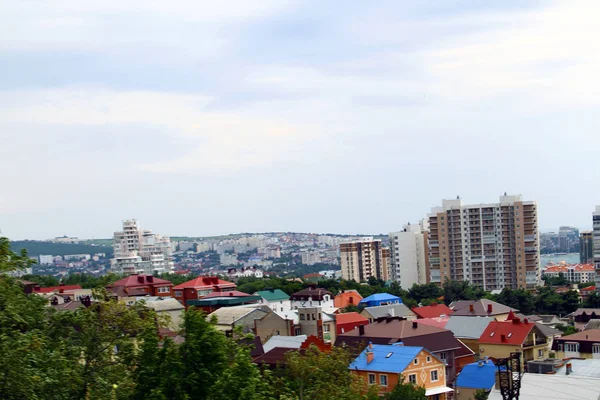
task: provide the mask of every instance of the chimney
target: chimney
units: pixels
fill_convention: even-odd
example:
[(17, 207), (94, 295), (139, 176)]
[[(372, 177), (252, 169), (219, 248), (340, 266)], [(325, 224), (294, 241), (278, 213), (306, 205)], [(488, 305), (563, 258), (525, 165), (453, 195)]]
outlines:
[(474, 311), (474, 306), (475, 305), (471, 304), (469, 306), (469, 310), (472, 314)]
[(572, 365), (571, 363), (567, 363), (566, 366), (566, 375), (570, 375), (572, 372)]
[(365, 332), (364, 325), (360, 325), (362, 326), (359, 326), (359, 335), (362, 336), (366, 333)]
[(392, 317), (396, 316), (395, 315), (395, 311), (394, 308), (390, 308), (388, 311), (389, 315)]
[(148, 276), (147, 277), (147, 281), (151, 283), (153, 282), (153, 277), (154, 276), (150, 275)]
[(370, 349), (368, 349), (366, 354), (367, 360), (367, 364), (368, 364), (374, 360), (374, 354), (372, 350)]
[(521, 322), (519, 318), (517, 317), (516, 317), (512, 320), (513, 324), (519, 324)]
[(419, 326), (418, 325), (417, 321), (412, 321), (412, 328), (415, 329)]
[(523, 324), (528, 324), (528, 322), (529, 322), (527, 318), (524, 318), (523, 322), (525, 323)]
[(233, 292), (229, 292), (229, 296), (233, 296)]
[(492, 304), (488, 304), (487, 307), (487, 311), (488, 313), (492, 313)]
[(81, 299), (81, 303), (86, 307), (90, 307), (91, 305), (91, 298), (88, 296), (83, 296)]
[(144, 283), (144, 277), (142, 276), (138, 276), (137, 278), (139, 283)]
[(505, 334), (501, 334), (501, 340), (502, 342), (506, 342), (506, 336)]

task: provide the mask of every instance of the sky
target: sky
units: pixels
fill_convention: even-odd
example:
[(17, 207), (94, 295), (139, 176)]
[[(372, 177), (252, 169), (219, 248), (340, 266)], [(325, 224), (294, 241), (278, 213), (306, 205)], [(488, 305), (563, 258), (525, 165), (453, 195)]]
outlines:
[(344, 2), (277, 0), (166, 1), (79, 0), (24, 0), (0, 2), (0, 165), (3, 183), (0, 192), (0, 231), (11, 239), (45, 239), (65, 234), (85, 238), (109, 238), (125, 218), (138, 218), (142, 227), (171, 236), (199, 236), (246, 232), (284, 231), (354, 233), (385, 233), (400, 230), (404, 223), (418, 221), (444, 198), (461, 197), (466, 204), (495, 202), (504, 191), (538, 203), (540, 230), (557, 230), (560, 224), (590, 229), (595, 204), (600, 204), (600, 45), (599, 2), (591, 0), (483, 2), (479, 0)]

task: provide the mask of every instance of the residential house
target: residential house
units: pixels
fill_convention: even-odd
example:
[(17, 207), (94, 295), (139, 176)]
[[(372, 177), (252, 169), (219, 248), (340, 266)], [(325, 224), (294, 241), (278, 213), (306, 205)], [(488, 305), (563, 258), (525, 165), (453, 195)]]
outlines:
[(254, 293), (254, 295), (261, 297), (261, 303), (266, 305), (274, 311), (282, 312), (286, 312), (291, 310), (291, 305), (290, 296), (288, 295), (280, 289), (267, 288), (267, 289)]
[(178, 330), (183, 319), (184, 306), (177, 300), (171, 297), (139, 297), (135, 300), (145, 302), (145, 306), (154, 310), (155, 310), (158, 315), (163, 315), (168, 316), (169, 322), (168, 327), (173, 330)]
[(377, 293), (360, 300), (359, 305), (365, 307), (385, 306), (386, 305), (401, 304), (403, 300), (399, 297), (386, 293)]
[(380, 395), (390, 392), (402, 380), (425, 388), (427, 399), (446, 400), (446, 394), (454, 391), (447, 386), (445, 363), (432, 353), (421, 346), (410, 346), (399, 343), (388, 345), (370, 343), (349, 366), (350, 371), (360, 377), (368, 385), (378, 385)]
[(558, 359), (571, 358), (600, 359), (600, 329), (591, 329), (554, 339), (552, 350), (556, 352), (556, 355)]
[(298, 336), (274, 336), (265, 343), (263, 345), (264, 353), (258, 357), (254, 358), (254, 363), (262, 367), (267, 367), (273, 369), (286, 364), (285, 363), (286, 354), (293, 351), (297, 351), (303, 353), (305, 350), (301, 347), (307, 340), (307, 335), (300, 335)]
[(409, 320), (416, 319), (416, 315), (404, 304), (395, 304), (391, 305), (384, 306), (366, 307), (359, 313), (363, 316), (368, 319), (370, 323), (371, 323), (381, 318), (392, 317), (400, 317)]
[(458, 371), (465, 365), (474, 361), (474, 353), (460, 341), (456, 339), (450, 331), (432, 326), (421, 324), (416, 320), (409, 321), (402, 320), (398, 317), (388, 317), (368, 325), (360, 326), (354, 330), (338, 335), (335, 345), (345, 345), (354, 349), (357, 353), (363, 350), (368, 343), (379, 344), (391, 344), (402, 342), (408, 346), (423, 346), (446, 363), (446, 376), (449, 384), (453, 381)]
[(201, 276), (203, 277), (198, 277), (178, 285), (173, 288), (173, 296), (187, 308), (189, 300), (198, 300), (212, 293), (220, 293), (236, 290), (236, 284), (234, 283), (222, 280), (215, 276)]
[(244, 333), (252, 332), (255, 325), (255, 320), (262, 318), (271, 311), (266, 306), (261, 306), (257, 307), (223, 307), (207, 315), (207, 320), (211, 320), (213, 317), (217, 319), (216, 328), (230, 335), (237, 326), (241, 326)]
[(496, 371), (496, 367), (492, 361), (488, 359), (484, 359), (477, 362), (466, 365), (458, 375), (455, 386), (455, 400), (473, 400), (477, 391), (482, 390), (487, 392), (491, 391), (495, 384)]
[(540, 329), (538, 324), (534, 323), (515, 317), (514, 319), (503, 321), (492, 321), (480, 336), (479, 345), (480, 356), (484, 356), (496, 358), (505, 358), (509, 357), (511, 353), (518, 351), (522, 354), (521, 361), (523, 365), (528, 361), (548, 357), (548, 341), (546, 337)]
[(428, 306), (416, 307), (412, 307), (412, 311), (416, 314), (417, 318), (430, 318), (450, 316), (454, 311), (444, 304), (434, 303)]
[(194, 300), (190, 299), (185, 302), (187, 306), (193, 306), (202, 310), (206, 313), (211, 313), (223, 307), (229, 307), (246, 305), (259, 304), (261, 300), (260, 296), (255, 296), (235, 290), (224, 292), (213, 292), (199, 299)]
[(476, 360), (480, 358), (479, 339), (491, 321), (495, 321), (495, 317), (469, 317), (452, 315), (449, 319), (444, 329), (450, 330), (454, 335), (458, 339), (468, 347), (474, 351)]
[(292, 309), (296, 309), (306, 307), (320, 307), (325, 310), (334, 308), (334, 296), (328, 291), (322, 288), (318, 288), (312, 285), (295, 293), (290, 296), (291, 306)]
[(347, 313), (335, 314), (336, 324), (336, 330), (337, 334), (341, 334), (350, 331), (359, 327), (360, 326), (369, 324), (369, 320), (363, 316), (356, 312), (351, 312)]
[(172, 296), (173, 292), (172, 290), (173, 284), (168, 280), (157, 278), (152, 275), (138, 274), (133, 274), (115, 282), (107, 287), (108, 292), (112, 292), (116, 296), (120, 298), (126, 297), (149, 296), (159, 296), (163, 297)]
[(296, 310), (291, 310), (287, 312), (272, 312), (255, 321), (255, 334), (266, 340), (272, 336), (294, 336), (303, 335), (314, 336), (327, 343), (334, 343), (337, 335), (335, 315), (324, 311), (321, 307), (304, 307)]
[(308, 336), (306, 335), (300, 335), (296, 336), (274, 336), (264, 343), (263, 346), (264, 352), (266, 353), (276, 348), (280, 348), (297, 349), (301, 348), (302, 344), (307, 340)]
[(363, 298), (358, 291), (354, 290), (344, 290), (334, 297), (334, 308), (345, 308), (349, 306), (355, 306), (357, 307), (359, 303)]
[(517, 312), (519, 311), (512, 308), (496, 302), (486, 299), (481, 299), (479, 300), (460, 300), (450, 304), (450, 308), (454, 311), (452, 315), (457, 316), (486, 317), (493, 317), (498, 321), (505, 321), (510, 311)]
[(296, 310), (299, 317), (299, 325), (301, 329), (301, 333), (310, 336), (315, 336), (327, 343), (334, 343), (337, 335), (336, 333), (335, 318), (332, 314), (327, 312), (321, 307), (303, 307)]
[(600, 309), (596, 308), (580, 308), (575, 311), (567, 316), (573, 323), (576, 329), (580, 331), (584, 329), (586, 324), (591, 320), (600, 319)]

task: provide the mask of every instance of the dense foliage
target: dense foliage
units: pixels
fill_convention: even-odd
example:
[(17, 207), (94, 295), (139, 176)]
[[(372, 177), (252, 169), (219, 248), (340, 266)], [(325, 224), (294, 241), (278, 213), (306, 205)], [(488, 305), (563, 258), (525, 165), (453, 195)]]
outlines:
[(111, 257), (113, 253), (113, 247), (105, 245), (95, 245), (79, 243), (56, 243), (44, 241), (25, 240), (23, 241), (14, 241), (10, 244), (12, 251), (21, 251), (22, 248), (27, 251), (28, 255), (32, 256), (47, 255), (61, 255), (59, 256), (78, 254), (90, 254), (105, 253), (107, 257)]

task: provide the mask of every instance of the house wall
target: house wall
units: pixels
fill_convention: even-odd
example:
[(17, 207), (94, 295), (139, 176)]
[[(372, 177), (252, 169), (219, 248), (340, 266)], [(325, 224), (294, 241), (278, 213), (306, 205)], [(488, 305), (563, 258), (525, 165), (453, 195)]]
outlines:
[(262, 303), (266, 305), (271, 309), (274, 311), (283, 312), (287, 312), (291, 310), (291, 301), (289, 300), (284, 300), (274, 301), (270, 302), (263, 298), (262, 299)]
[(335, 343), (335, 342), (337, 335), (336, 329), (337, 330), (335, 321), (331, 321), (327, 322), (323, 322), (323, 339), (325, 343)]
[(364, 325), (368, 325), (370, 323), (367, 321), (364, 321), (360, 322), (353, 322), (342, 324), (337, 324), (336, 327), (336, 333), (339, 334), (343, 333), (348, 332), (360, 326)]
[[(369, 323), (371, 323), (376, 319), (367, 311), (369, 310), (365, 309), (359, 314), (361, 315), (369, 320)], [(415, 314), (411, 312), (411, 313), (404, 315), (396, 315), (399, 317), (405, 318), (408, 320), (413, 320), (417, 319), (416, 315)]]
[(484, 357), (482, 354), (480, 357), (480, 350), (479, 339), (472, 339), (456, 338), (458, 339), (462, 342), (475, 353), (475, 361), (479, 359)]
[(271, 312), (261, 319), (259, 320), (255, 320), (255, 335), (260, 337), (262, 343), (264, 343), (271, 337), (276, 335), (287, 336), (294, 336), (293, 321), (291, 320), (286, 320), (275, 313)]
[(532, 347), (528, 347), (524, 349), (520, 346), (516, 346), (513, 344), (499, 345), (501, 344), (488, 344), (482, 343), (479, 350), (483, 349), (483, 352), (480, 352), (480, 357), (484, 357), (505, 358), (509, 357), (511, 352), (520, 351), (523, 355), (521, 358), (522, 365), (524, 366), (526, 361), (537, 359), (539, 358), (538, 353), (539, 350), (543, 350), (542, 358), (548, 358), (548, 349), (546, 344), (538, 345)]
[(500, 314), (492, 316), (498, 321), (505, 321), (508, 317), (508, 313), (504, 314)]
[[(415, 374), (416, 378), (416, 384), (428, 389), (446, 385), (445, 364), (423, 349), (416, 357), (417, 362), (416, 366), (412, 361), (401, 374), (395, 373), (373, 372), (359, 370), (352, 372), (358, 375), (368, 386), (369, 382), (369, 374), (375, 374), (376, 378), (376, 383), (379, 384), (381, 375), (387, 375), (388, 379), (388, 386), (380, 388), (380, 394), (390, 392), (398, 383), (402, 376), (405, 382), (409, 382), (409, 375)], [(438, 381), (431, 381), (431, 370), (438, 370)], [(439, 400), (446, 400), (446, 395), (440, 393)], [(427, 361), (427, 357), (430, 357), (430, 362)]]
[(475, 393), (480, 389), (464, 388), (457, 387), (455, 390), (455, 399), (458, 400), (471, 400), (475, 399)]

